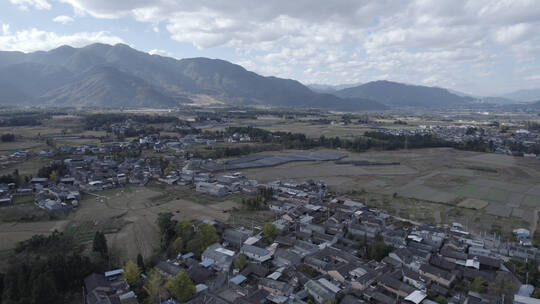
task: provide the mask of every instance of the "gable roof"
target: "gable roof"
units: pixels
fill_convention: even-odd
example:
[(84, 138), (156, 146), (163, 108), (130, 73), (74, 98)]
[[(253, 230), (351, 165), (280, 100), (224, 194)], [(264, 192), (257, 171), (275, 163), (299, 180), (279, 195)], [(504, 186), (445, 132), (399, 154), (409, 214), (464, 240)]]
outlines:
[(109, 282), (103, 274), (91, 273), (93, 274), (91, 274), (84, 278), (85, 287), (88, 293), (99, 287), (101, 287), (110, 288), (110, 284)]

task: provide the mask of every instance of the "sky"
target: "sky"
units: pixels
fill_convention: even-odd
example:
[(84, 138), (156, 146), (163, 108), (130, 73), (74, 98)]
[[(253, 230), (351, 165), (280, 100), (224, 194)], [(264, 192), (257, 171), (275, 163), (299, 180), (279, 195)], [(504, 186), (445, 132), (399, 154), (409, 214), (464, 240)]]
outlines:
[(304, 83), (334, 84), (361, 83), (377, 80), (388, 80), (413, 84), (444, 87), (476, 95), (493, 96), (520, 89), (540, 88), (540, 0), (305, 0), (190, 0), (0, 0), (0, 50), (29, 52), (52, 49), (65, 44), (78, 47), (97, 42), (112, 44), (124, 43), (141, 51), (179, 58), (202, 57), (218, 58), (230, 61), (262, 75), (296, 79)]

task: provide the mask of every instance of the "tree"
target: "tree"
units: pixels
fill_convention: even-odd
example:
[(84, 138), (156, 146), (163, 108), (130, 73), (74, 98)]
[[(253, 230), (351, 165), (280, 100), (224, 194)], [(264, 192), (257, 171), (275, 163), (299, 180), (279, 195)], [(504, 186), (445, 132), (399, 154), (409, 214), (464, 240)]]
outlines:
[(488, 294), (496, 296), (500, 296), (504, 294), (507, 298), (511, 298), (517, 290), (517, 286), (509, 278), (505, 277), (505, 274), (497, 274), (496, 278), (488, 284), (488, 289), (487, 287)]
[[(5, 275), (4, 273), (0, 273), (0, 300), (1, 298), (2, 299), (4, 288), (4, 281)], [(1, 304), (1, 300), (0, 301)]]
[(108, 256), (108, 250), (107, 241), (103, 232), (99, 231), (96, 231), (93, 242), (93, 251), (99, 253), (102, 258), (107, 258)]
[(270, 223), (265, 223), (263, 227), (263, 236), (266, 241), (270, 243), (272, 243), (276, 237), (278, 232), (276, 226)]
[(440, 304), (447, 304), (447, 300), (444, 296), (440, 295), (438, 296), (434, 299), (435, 301), (436, 302)]
[(41, 303), (56, 303), (58, 300), (58, 296), (56, 288), (53, 277), (48, 273), (41, 273), (33, 283), (31, 291), (32, 297), (32, 303), (38, 304)]
[(170, 212), (166, 212), (164, 213), (159, 213), (157, 220), (158, 226), (160, 230), (161, 236), (161, 249), (167, 249), (175, 236), (175, 231), (176, 221), (172, 220), (173, 214)]
[(186, 245), (186, 251), (188, 252), (192, 252), (199, 257), (202, 252), (201, 251), (201, 243), (199, 239), (195, 238), (192, 238)]
[(141, 269), (134, 262), (130, 261), (128, 261), (124, 267), (124, 272), (123, 274), (129, 284), (131, 285), (139, 281), (141, 276)]
[(195, 235), (195, 239), (197, 239), (199, 243), (200, 249), (199, 249), (201, 253), (209, 246), (217, 242), (219, 242), (219, 238), (216, 231), (215, 227), (209, 224), (205, 223), (202, 223), (198, 225), (196, 234)]
[(236, 269), (240, 270), (240, 271), (244, 269), (247, 263), (247, 259), (245, 255), (241, 254), (240, 254), (235, 261), (234, 265)]
[(190, 240), (193, 236), (194, 233), (193, 226), (189, 221), (185, 220), (181, 220), (176, 224), (175, 229), (175, 231), (176, 235), (182, 237), (182, 239), (186, 242)]
[(319, 273), (316, 269), (310, 266), (305, 263), (301, 263), (297, 268), (298, 271), (306, 274), (311, 277), (314, 277), (318, 275)]
[(377, 235), (374, 242), (369, 245), (367, 249), (367, 255), (369, 259), (373, 259), (379, 261), (380, 261), (390, 253), (393, 249), (392, 247), (385, 244), (383, 239), (381, 235)]
[(52, 181), (53, 182), (57, 180), (57, 175), (56, 171), (52, 171), (49, 176), (49, 181)]
[(173, 294), (174, 298), (182, 302), (185, 302), (192, 298), (195, 292), (195, 287), (192, 281), (189, 277), (185, 272), (179, 272), (176, 276), (168, 280), (165, 286), (168, 291)]
[(149, 296), (150, 303), (160, 303), (160, 295), (162, 291), (163, 282), (164, 282), (162, 277), (159, 272), (155, 269), (151, 269), (148, 275), (148, 277), (145, 281), (143, 288)]
[(469, 287), (469, 290), (480, 293), (485, 293), (485, 285), (484, 287), (485, 281), (480, 277), (476, 277), (471, 283)]
[(164, 174), (167, 175), (174, 170), (174, 167), (172, 163), (173, 162), (169, 162), (167, 167), (164, 170)]
[(146, 269), (145, 268), (144, 260), (141, 254), (139, 253), (137, 256), (137, 266), (142, 270), (140, 271), (145, 272)]
[(173, 248), (177, 254), (183, 250), (184, 246), (183, 240), (182, 237), (177, 237), (175, 241), (173, 243)]

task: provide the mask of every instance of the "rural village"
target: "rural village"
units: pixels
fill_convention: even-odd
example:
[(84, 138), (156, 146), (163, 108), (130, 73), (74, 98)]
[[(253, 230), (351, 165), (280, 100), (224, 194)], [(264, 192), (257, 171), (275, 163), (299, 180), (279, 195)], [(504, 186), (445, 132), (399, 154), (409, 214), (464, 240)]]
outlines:
[(308, 1), (54, 0), (1, 0), (0, 15), (0, 304), (540, 304), (540, 0), (492, 0)]
[[(34, 177), (19, 185), (12, 183), (0, 185), (0, 205), (10, 205), (14, 197), (29, 195), (35, 197), (35, 206), (51, 213), (64, 213), (78, 208), (82, 195), (99, 196), (101, 191), (114, 188), (143, 186), (151, 182), (169, 185), (191, 185), (195, 191), (218, 197), (240, 192), (257, 198), (244, 203), (254, 210), (267, 209), (274, 213), (274, 219), (261, 226), (241, 226), (210, 219), (188, 221), (192, 234), (209, 227), (217, 237), (198, 252), (189, 251), (186, 245), (175, 249), (171, 257), (156, 264), (155, 269), (163, 279), (172, 279), (186, 273), (190, 282), (181, 296), (165, 292), (161, 303), (225, 304), (230, 303), (288, 303), (311, 304), (346, 303), (401, 303), (428, 304), (448, 298), (448, 303), (506, 303), (510, 299), (515, 303), (531, 303), (534, 287), (527, 283), (540, 258), (540, 252), (531, 243), (531, 232), (524, 227), (514, 230), (514, 240), (501, 240), (498, 235), (471, 233), (464, 222), (441, 226), (428, 225), (388, 214), (382, 210), (368, 207), (364, 202), (331, 193), (324, 182), (309, 180), (300, 183), (278, 180), (264, 184), (245, 177), (240, 170), (248, 168), (272, 166), (293, 161), (340, 161), (345, 155), (337, 153), (315, 152), (294, 152), (289, 154), (252, 156), (222, 162), (170, 155), (159, 157), (117, 157), (120, 153), (147, 149), (160, 154), (168, 150), (179, 152), (193, 144), (212, 145), (219, 141), (231, 143), (251, 141), (249, 134), (236, 134), (223, 138), (189, 135), (175, 139), (160, 139), (158, 135), (148, 135), (131, 142), (114, 142), (101, 145), (59, 146), (57, 150), (42, 150), (38, 156), (48, 159), (58, 153), (69, 156), (49, 166), (48, 177)], [(85, 300), (87, 304), (124, 303), (138, 303), (137, 297), (124, 275), (124, 269), (120, 268), (90, 275), (84, 279)], [(388, 130), (388, 134), (403, 135), (433, 132), (451, 141), (472, 141), (479, 132), (465, 128), (449, 128), (427, 127), (419, 131)], [(540, 141), (538, 133), (520, 132), (512, 139), (524, 146)], [(488, 131), (488, 139), (496, 145), (508, 140)], [(502, 297), (495, 297), (484, 292), (489, 288), (497, 288)], [(25, 150), (13, 153), (12, 158), (24, 158), (29, 156)], [(148, 274), (138, 271), (141, 280), (149, 280)], [(115, 124), (116, 132), (124, 133), (122, 124)], [(515, 272), (515, 263), (521, 264), (521, 272)], [(512, 153), (497, 148), (497, 152)]]

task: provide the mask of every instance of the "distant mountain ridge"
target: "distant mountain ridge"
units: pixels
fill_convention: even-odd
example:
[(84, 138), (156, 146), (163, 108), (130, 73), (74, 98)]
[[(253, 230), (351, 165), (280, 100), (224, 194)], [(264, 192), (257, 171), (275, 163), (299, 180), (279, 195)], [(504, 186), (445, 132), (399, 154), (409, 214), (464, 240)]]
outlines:
[(445, 107), (465, 105), (474, 101), (474, 97), (465, 96), (461, 96), (452, 93), (445, 89), (434, 87), (411, 85), (388, 81), (381, 80), (366, 83), (359, 86), (343, 89), (333, 93), (337, 96), (344, 98), (363, 98), (372, 100), (376, 100), (390, 107)]
[(317, 94), (296, 80), (261, 76), (242, 67), (223, 60), (203, 58), (175, 59), (141, 52), (124, 45), (92, 44), (82, 48), (63, 46), (47, 52), (40, 51), (26, 54), (19, 52), (0, 52), (0, 87), (2, 91), (0, 103), (11, 104), (72, 106), (92, 106), (116, 108), (127, 107), (171, 107), (194, 100), (201, 96), (208, 96), (225, 104), (238, 105), (255, 105), (293, 107), (313, 107), (334, 110), (356, 111), (369, 110), (384, 110), (388, 107), (376, 101), (357, 97), (343, 98), (328, 94)]
[(536, 88), (538, 89), (530, 89), (520, 90), (501, 95), (500, 97), (522, 102), (532, 102), (540, 100), (540, 88)]

